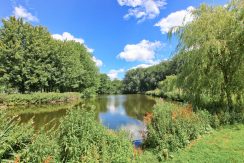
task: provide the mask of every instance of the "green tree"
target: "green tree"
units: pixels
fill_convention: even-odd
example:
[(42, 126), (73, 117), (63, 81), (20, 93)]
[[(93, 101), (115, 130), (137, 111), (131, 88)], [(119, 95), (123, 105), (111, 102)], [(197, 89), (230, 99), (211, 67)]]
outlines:
[(50, 35), (45, 28), (40, 26), (34, 27), (27, 23), (26, 23), (21, 19), (17, 19), (13, 17), (10, 17), (9, 20), (3, 20), (3, 26), (0, 30), (0, 61), (1, 77), (3, 81), (12, 87), (16, 88), (22, 93), (32, 90), (36, 91), (41, 87), (47, 85), (47, 81), (48, 75), (46, 71), (50, 66), (42, 63), (49, 57), (49, 50), (48, 46), (51, 39)]
[(243, 4), (243, 0), (239, 1), (234, 1), (226, 8), (221, 6), (215, 7), (211, 7), (203, 4), (200, 8), (193, 12), (194, 18), (193, 22), (186, 25), (178, 29), (177, 34), (179, 37), (180, 41), (178, 54), (183, 62), (179, 76), (179, 81), (180, 85), (189, 96), (192, 102), (197, 105), (205, 97), (209, 97), (213, 101), (218, 101), (222, 103), (226, 102), (229, 111), (233, 111), (233, 100), (241, 99), (243, 95), (243, 72), (244, 54), (243, 56), (244, 48), (244, 38), (243, 11), (243, 7), (237, 3)]

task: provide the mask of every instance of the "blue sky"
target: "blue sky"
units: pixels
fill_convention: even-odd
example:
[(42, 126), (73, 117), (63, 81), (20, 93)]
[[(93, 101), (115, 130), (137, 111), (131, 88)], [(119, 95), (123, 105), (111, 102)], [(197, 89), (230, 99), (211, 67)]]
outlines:
[(168, 40), (167, 36), (167, 32), (170, 27), (183, 24), (192, 21), (191, 11), (202, 3), (206, 3), (212, 5), (223, 5), (229, 1), (225, 0), (138, 0), (51, 0), (0, 0), (0, 18), (6, 18), (12, 15), (23, 18), (34, 25), (41, 25), (47, 27), (49, 31), (55, 39), (68, 40), (74, 40), (83, 44), (93, 53), (94, 58), (102, 73), (106, 73), (112, 78), (123, 78), (125, 72), (130, 69), (136, 67), (146, 67), (170, 58), (174, 51), (177, 43), (177, 39)]

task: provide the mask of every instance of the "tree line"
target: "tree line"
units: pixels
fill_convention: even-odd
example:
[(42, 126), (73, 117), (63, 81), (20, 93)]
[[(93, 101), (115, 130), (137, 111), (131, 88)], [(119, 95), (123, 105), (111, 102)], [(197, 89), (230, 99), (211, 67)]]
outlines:
[(177, 73), (177, 64), (176, 60), (171, 60), (169, 61), (164, 61), (156, 65), (146, 68), (142, 68), (132, 69), (126, 72), (125, 76), (123, 80), (123, 89), (124, 93), (143, 93), (147, 91), (155, 89), (158, 86), (159, 82), (167, 78), (165, 77)]
[(20, 19), (16, 19), (15, 17), (11, 17), (8, 19), (2, 19), (3, 26), (0, 29), (0, 85), (3, 92), (18, 92), (22, 93), (35, 92), (87, 92), (96, 92), (99, 86), (99, 71), (92, 59), (92, 55), (88, 52), (84, 45), (73, 41), (62, 41), (53, 39), (47, 29), (41, 26), (34, 26)]

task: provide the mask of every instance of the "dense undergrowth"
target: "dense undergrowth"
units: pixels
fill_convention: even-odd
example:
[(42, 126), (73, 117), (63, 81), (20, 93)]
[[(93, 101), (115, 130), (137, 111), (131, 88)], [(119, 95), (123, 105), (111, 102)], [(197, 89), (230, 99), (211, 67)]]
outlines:
[(32, 130), (31, 122), (27, 125), (22, 125), (12, 118), (7, 118), (2, 111), (1, 113), (0, 128), (0, 162), (10, 162), (14, 160), (20, 162), (42, 162), (46, 161), (51, 162), (130, 162), (133, 158), (133, 146), (127, 135), (122, 132), (116, 133), (105, 128), (96, 121), (96, 117), (94, 111), (88, 111), (83, 108), (77, 107), (68, 113), (66, 117), (62, 119), (60, 127), (56, 130), (52, 130), (47, 132), (42, 131), (42, 130), (37, 133)]
[(40, 93), (22, 94), (0, 94), (0, 105), (10, 106), (19, 105), (38, 104), (58, 103), (59, 103), (75, 101), (79, 100), (81, 95), (79, 94), (81, 93), (70, 92), (68, 93)]
[(197, 139), (201, 135), (212, 132), (211, 122), (212, 123), (211, 115), (207, 111), (203, 111), (193, 112), (191, 106), (187, 105), (185, 106), (179, 107), (175, 104), (164, 102), (163, 105), (159, 103), (155, 107), (153, 111), (153, 115), (149, 118), (145, 116), (145, 120), (147, 125), (147, 129), (146, 138), (144, 144), (144, 148), (151, 149), (155, 150), (160, 159), (168, 159), (171, 152), (174, 152), (185, 147), (193, 140)]

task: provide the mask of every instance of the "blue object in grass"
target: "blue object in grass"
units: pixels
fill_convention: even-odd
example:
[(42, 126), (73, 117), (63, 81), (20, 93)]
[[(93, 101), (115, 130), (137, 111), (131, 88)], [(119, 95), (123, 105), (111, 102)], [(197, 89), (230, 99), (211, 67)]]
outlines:
[(134, 140), (133, 143), (135, 148), (137, 148), (141, 147), (141, 146), (143, 142), (143, 140)]

